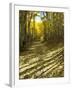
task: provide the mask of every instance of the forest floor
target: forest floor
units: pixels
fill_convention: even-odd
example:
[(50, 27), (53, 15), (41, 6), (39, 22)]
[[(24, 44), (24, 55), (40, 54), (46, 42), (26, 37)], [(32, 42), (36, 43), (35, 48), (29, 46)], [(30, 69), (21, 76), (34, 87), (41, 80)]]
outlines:
[(48, 78), (59, 77), (63, 77), (64, 75), (64, 45), (62, 43), (56, 44), (49, 44), (49, 45), (45, 43), (39, 42), (41, 41), (35, 41), (37, 42), (33, 42), (33, 44), (27, 49), (29, 50), (20, 53), (19, 62), (19, 79), (25, 79), (34, 78), (32, 79), (41, 78)]

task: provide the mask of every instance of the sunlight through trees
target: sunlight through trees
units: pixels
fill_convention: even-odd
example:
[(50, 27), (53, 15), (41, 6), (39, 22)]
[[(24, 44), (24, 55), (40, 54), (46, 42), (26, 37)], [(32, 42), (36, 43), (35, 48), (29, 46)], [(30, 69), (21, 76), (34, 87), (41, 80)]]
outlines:
[(58, 77), (63, 77), (64, 75), (64, 13), (62, 12), (52, 12), (36, 11), (24, 11), (20, 10), (19, 13), (19, 77), (20, 79), (37, 78), (41, 78)]

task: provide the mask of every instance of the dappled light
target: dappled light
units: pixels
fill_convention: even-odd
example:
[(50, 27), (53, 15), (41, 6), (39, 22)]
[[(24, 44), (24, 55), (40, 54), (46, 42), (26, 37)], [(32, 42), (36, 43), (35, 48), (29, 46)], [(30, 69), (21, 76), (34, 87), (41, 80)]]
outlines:
[(19, 13), (19, 79), (23, 79), (34, 78), (32, 79), (39, 78), (46, 78), (59, 77), (63, 77), (64, 75), (64, 13), (62, 12), (52, 12), (36, 11), (24, 11), (20, 10)]

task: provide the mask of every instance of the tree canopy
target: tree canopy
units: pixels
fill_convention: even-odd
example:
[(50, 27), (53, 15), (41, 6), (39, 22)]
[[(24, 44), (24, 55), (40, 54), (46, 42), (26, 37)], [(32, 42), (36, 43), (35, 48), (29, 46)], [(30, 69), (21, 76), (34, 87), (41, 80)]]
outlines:
[(19, 35), (20, 45), (19, 43), (20, 47), (20, 48), (24, 48), (25, 47), (26, 49), (26, 46), (31, 45), (29, 44), (36, 40), (40, 40), (43, 39), (41, 40), (48, 43), (59, 42), (63, 42), (64, 38), (64, 13), (62, 12), (51, 12), (37, 11), (26, 11), (20, 10), (19, 13), (19, 28), (20, 32)]

